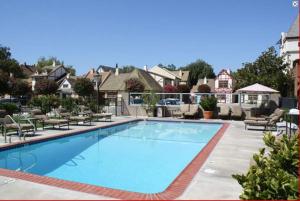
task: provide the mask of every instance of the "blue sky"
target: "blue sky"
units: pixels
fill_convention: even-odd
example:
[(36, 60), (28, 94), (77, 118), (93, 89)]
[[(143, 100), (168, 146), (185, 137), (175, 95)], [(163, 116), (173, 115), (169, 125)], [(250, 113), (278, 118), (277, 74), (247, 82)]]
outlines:
[(1, 26), (0, 35), (0, 44), (10, 47), (13, 55), (19, 62), (33, 64), (42, 56), (55, 56), (76, 68), (78, 74), (82, 74), (92, 67), (96, 67), (100, 64), (114, 66), (116, 62), (120, 65), (134, 65), (140, 67), (145, 65), (152, 66), (159, 63), (182, 66), (201, 58), (212, 65), (216, 73), (223, 68), (230, 68), (234, 70), (242, 66), (242, 62), (252, 62), (260, 53), (276, 43), (280, 37), (280, 33), (287, 30), (297, 15), (298, 8), (292, 8), (292, 0), (84, 0), (0, 0), (0, 22)]

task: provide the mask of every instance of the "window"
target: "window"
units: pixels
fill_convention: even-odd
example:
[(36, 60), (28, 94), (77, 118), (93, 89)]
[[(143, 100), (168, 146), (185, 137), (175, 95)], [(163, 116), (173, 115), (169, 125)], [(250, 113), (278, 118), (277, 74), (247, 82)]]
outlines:
[(256, 104), (257, 103), (257, 99), (259, 97), (255, 94), (248, 94), (248, 100), (250, 104)]
[(226, 80), (219, 80), (219, 88), (228, 88), (228, 81)]
[(226, 95), (224, 94), (218, 94), (217, 96), (218, 102), (222, 103), (226, 103)]
[(68, 88), (68, 84), (63, 84), (63, 88)]

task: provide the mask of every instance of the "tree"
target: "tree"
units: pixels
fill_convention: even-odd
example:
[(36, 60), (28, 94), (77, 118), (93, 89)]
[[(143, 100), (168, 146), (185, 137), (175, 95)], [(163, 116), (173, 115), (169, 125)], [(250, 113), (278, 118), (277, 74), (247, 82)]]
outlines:
[(38, 80), (35, 85), (35, 93), (41, 95), (47, 95), (56, 93), (56, 92), (58, 88), (58, 86), (56, 82), (52, 80), (44, 79), (40, 80)]
[(173, 64), (169, 64), (166, 66), (160, 63), (161, 64), (158, 64), (159, 67), (164, 68), (170, 71), (174, 71), (178, 68)]
[(189, 64), (184, 67), (180, 68), (181, 70), (185, 70), (189, 71), (189, 85), (191, 86), (196, 85), (199, 79), (203, 79), (204, 77), (211, 78), (215, 78), (215, 74), (211, 65), (202, 60), (198, 60), (194, 62)]
[(200, 93), (210, 93), (211, 92), (211, 88), (206, 84), (201, 84), (200, 86), (199, 84), (198, 91)]
[(177, 93), (177, 87), (170, 84), (168, 84), (164, 86), (163, 91), (166, 93)]
[(94, 87), (93, 82), (86, 78), (80, 78), (76, 80), (74, 86), (74, 91), (80, 96), (87, 97), (93, 94), (94, 90)]
[(11, 93), (13, 96), (23, 96), (29, 94), (31, 91), (31, 89), (28, 83), (19, 79), (15, 80), (12, 84), (12, 88)]
[(8, 93), (8, 83), (7, 85), (8, 80), (8, 76), (6, 75), (0, 70), (0, 95), (4, 95), (7, 91)]
[(126, 65), (128, 66), (124, 66), (121, 68), (119, 70), (120, 73), (129, 73), (133, 71), (136, 67), (132, 65)]
[(71, 74), (69, 75), (75, 76), (76, 72), (76, 70), (72, 67), (74, 66), (68, 65), (65, 66), (63, 61), (58, 59), (58, 58), (52, 56), (48, 58), (43, 57), (39, 58), (37, 64), (37, 70), (40, 72), (42, 72), (44, 67), (47, 66), (52, 66), (54, 61), (56, 65), (61, 65), (65, 67), (67, 72)]
[(274, 47), (270, 47), (264, 52), (252, 63), (247, 63), (243, 64), (243, 68), (237, 70), (233, 75), (235, 82), (235, 89), (241, 88), (257, 83), (279, 90), (282, 96), (287, 96), (293, 94), (293, 78), (292, 73), (288, 66), (289, 65), (284, 62), (283, 58), (278, 56), (276, 51)]
[(11, 59), (11, 55), (10, 48), (0, 45), (0, 74), (8, 79), (10, 73), (12, 73), (14, 77), (19, 78), (23, 78), (24, 76), (24, 75), (20, 67), (18, 61), (12, 58)]
[(127, 91), (132, 92), (143, 92), (145, 88), (144, 84), (139, 80), (135, 78), (132, 78), (130, 79), (125, 82)]

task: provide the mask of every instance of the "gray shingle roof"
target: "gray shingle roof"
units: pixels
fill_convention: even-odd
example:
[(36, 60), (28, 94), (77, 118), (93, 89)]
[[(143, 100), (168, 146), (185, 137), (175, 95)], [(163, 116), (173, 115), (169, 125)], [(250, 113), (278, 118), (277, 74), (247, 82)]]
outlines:
[(162, 91), (162, 89), (160, 85), (154, 80), (150, 74), (143, 70), (139, 69), (136, 69), (130, 73), (120, 73), (117, 77), (115, 74), (111, 74), (106, 80), (100, 87), (100, 91), (124, 91), (126, 90), (126, 86), (125, 81), (132, 78), (136, 78), (140, 80), (145, 86), (145, 91)]
[(287, 33), (287, 38), (294, 37), (299, 37), (299, 14), (298, 14), (295, 20)]

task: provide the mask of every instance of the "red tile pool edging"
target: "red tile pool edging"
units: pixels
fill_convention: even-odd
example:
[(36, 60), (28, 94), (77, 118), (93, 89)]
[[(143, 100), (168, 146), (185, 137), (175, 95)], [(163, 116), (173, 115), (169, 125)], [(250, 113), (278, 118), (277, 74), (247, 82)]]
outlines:
[(222, 127), (219, 130), (209, 142), (185, 168), (176, 178), (169, 186), (166, 190), (160, 193), (148, 194), (132, 192), (127, 191), (108, 188), (87, 184), (59, 179), (43, 176), (22, 172), (5, 169), (0, 168), (0, 175), (24, 180), (37, 183), (53, 186), (67, 189), (104, 196), (110, 197), (118, 199), (135, 200), (161, 200), (165, 199), (170, 200), (174, 199), (178, 197), (182, 194), (206, 160), (211, 152), (225, 132), (229, 125), (228, 123), (223, 123)]

